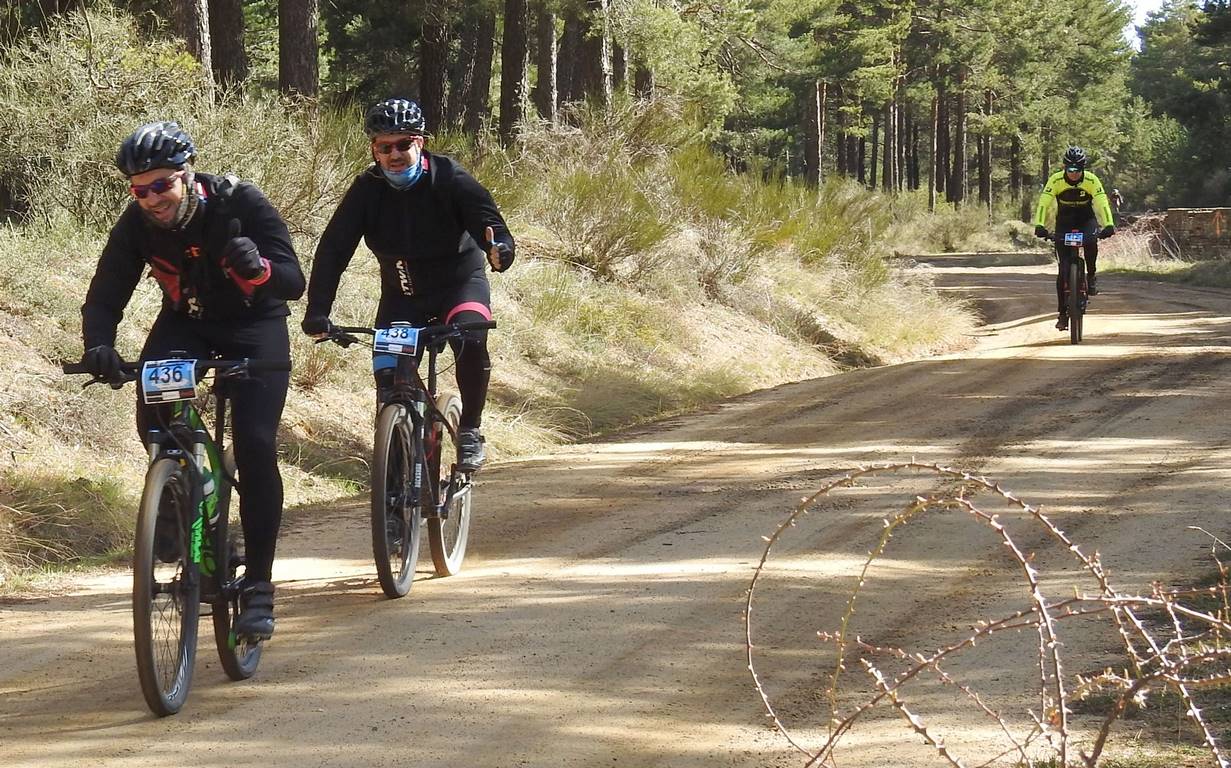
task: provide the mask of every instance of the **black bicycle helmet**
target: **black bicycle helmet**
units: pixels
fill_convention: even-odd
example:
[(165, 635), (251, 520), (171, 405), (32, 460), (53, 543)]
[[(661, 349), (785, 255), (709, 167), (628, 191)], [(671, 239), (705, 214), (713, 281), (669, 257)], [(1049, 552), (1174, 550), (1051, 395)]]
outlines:
[(380, 134), (395, 133), (405, 133), (426, 137), (426, 127), (422, 111), (418, 104), (410, 100), (398, 98), (391, 98), (380, 102), (371, 107), (366, 114), (364, 129), (369, 138)]
[(1063, 155), (1062, 161), (1066, 169), (1075, 168), (1079, 170), (1084, 170), (1087, 163), (1087, 156), (1084, 150), (1078, 146), (1070, 146)]
[(192, 139), (174, 122), (162, 121), (143, 125), (122, 142), (114, 162), (121, 172), (130, 177), (156, 168), (168, 168), (181, 169), (196, 158), (196, 149)]

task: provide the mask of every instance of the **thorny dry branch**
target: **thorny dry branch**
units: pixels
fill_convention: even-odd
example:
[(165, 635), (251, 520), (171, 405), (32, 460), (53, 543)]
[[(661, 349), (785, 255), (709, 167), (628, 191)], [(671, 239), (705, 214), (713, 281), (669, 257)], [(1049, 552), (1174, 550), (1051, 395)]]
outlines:
[[(1192, 694), (1192, 689), (1231, 684), (1231, 625), (1224, 620), (1229, 614), (1228, 569), (1217, 556), (1218, 548), (1231, 549), (1218, 538), (1200, 529), (1210, 538), (1220, 577), (1218, 586), (1199, 589), (1164, 589), (1156, 583), (1149, 597), (1115, 591), (1097, 555), (1088, 555), (1044, 514), (987, 479), (941, 465), (913, 461), (859, 467), (803, 499), (769, 537), (747, 591), (745, 606), (746, 654), (749, 671), (771, 722), (790, 744), (808, 758), (805, 766), (834, 766), (834, 749), (857, 721), (879, 704), (887, 703), (951, 766), (967, 765), (907, 702), (904, 688), (926, 671), (964, 694), (984, 715), (996, 720), (1011, 746), (1001, 755), (1016, 753), (1020, 766), (1075, 765), (1096, 768), (1112, 728), (1131, 702), (1141, 704), (1150, 690), (1166, 689), (1179, 695), (1218, 768), (1231, 767)], [(930, 472), (956, 484), (956, 489), (914, 498), (906, 508), (883, 520), (881, 535), (864, 562), (835, 632), (817, 631), (818, 638), (833, 648), (836, 660), (828, 680), (828, 739), (818, 748), (807, 748), (780, 718), (758, 674), (754, 658), (752, 609), (757, 586), (776, 543), (824, 497), (839, 488), (854, 487), (861, 478), (908, 471)], [(1030, 607), (1000, 618), (979, 621), (968, 636), (930, 654), (868, 644), (850, 634), (855, 607), (873, 564), (883, 556), (895, 531), (931, 511), (963, 511), (973, 520), (992, 529), (1020, 568), (1030, 596)], [(991, 708), (976, 692), (947, 673), (940, 664), (996, 633), (1033, 628), (1038, 633), (1039, 711), (1026, 713), (1034, 728), (1019, 738), (1005, 716)], [(990, 491), (1028, 515), (1069, 552), (1097, 584), (1097, 591), (1054, 600), (1044, 594), (1037, 569), (996, 517), (977, 508), (969, 497), (979, 490)], [(1109, 670), (1092, 677), (1075, 676), (1072, 690), (1065, 690), (1059, 623), (1067, 618), (1104, 616), (1114, 623), (1129, 663), (1124, 671)], [(1112, 692), (1116, 701), (1086, 750), (1079, 748), (1080, 762), (1070, 762), (1074, 739), (1068, 718), (1071, 702), (1101, 692)], [(877, 690), (848, 712), (839, 711), (839, 697), (846, 657), (853, 647), (860, 652), (859, 662)], [(1183, 605), (1178, 599), (1199, 596), (1219, 598), (1223, 609), (1215, 615)], [(1158, 637), (1162, 628), (1149, 626), (1139, 612), (1166, 615), (1172, 637), (1164, 642)], [(887, 656), (910, 665), (892, 677), (876, 664), (876, 656)], [(1029, 751), (1035, 742), (1046, 745), (1041, 754)]]

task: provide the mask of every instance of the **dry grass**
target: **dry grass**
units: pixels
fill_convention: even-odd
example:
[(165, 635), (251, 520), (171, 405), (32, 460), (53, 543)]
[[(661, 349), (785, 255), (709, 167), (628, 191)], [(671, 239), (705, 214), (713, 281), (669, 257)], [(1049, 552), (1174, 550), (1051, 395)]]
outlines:
[[(519, 146), (506, 151), (488, 139), (435, 136), (433, 147), (456, 157), (494, 192), (519, 239), (518, 262), (509, 273), (492, 277), (497, 329), (491, 336), (494, 377), (483, 427), (495, 458), (530, 454), (559, 442), (683, 411), (735, 394), (857, 366), (920, 355), (959, 343), (971, 320), (959, 307), (941, 302), (925, 283), (889, 271), (884, 238), (897, 207), (857, 185), (834, 183), (818, 191), (733, 173), (698, 138), (679, 104), (626, 102), (606, 112), (583, 110), (577, 126), (531, 126)], [(0, 502), (23, 527), (63, 502), (34, 498), (30, 478), (68, 493), (81, 478), (115, 477), (118, 486), (93, 505), (109, 512), (72, 522), (101, 532), (99, 540), (115, 543), (115, 509), (130, 517), (143, 459), (133, 430), (133, 392), (94, 387), (84, 392), (58, 372), (58, 361), (80, 356), (79, 307), (124, 190), (105, 161), (72, 164), (72, 158), (107, 158), (122, 135), (151, 116), (179, 118), (201, 144), (200, 169), (254, 179), (286, 217), (307, 272), (318, 232), (356, 168), (368, 160), (355, 115), (302, 111), (276, 102), (230, 96), (218, 103), (164, 84), (192, 80), (192, 60), (158, 58), (176, 46), (139, 40), (134, 25), (119, 12), (104, 11), (93, 17), (97, 63), (91, 66), (76, 54), (86, 42), (82, 25), (57, 26), (47, 38), (1, 62), (0, 181), (31, 206), (21, 228), (0, 229), (0, 487)], [(297, 332), (302, 303), (292, 306), (294, 381), (280, 433), (288, 506), (319, 504), (357, 493), (366, 482), (373, 399), (369, 357), (363, 349), (316, 345)], [(379, 288), (375, 258), (361, 246), (341, 283), (332, 319), (339, 324), (368, 324), (374, 319)], [(117, 346), (125, 357), (135, 356), (161, 301), (152, 281), (143, 281), (124, 315)], [(60, 113), (73, 147), (31, 116)], [(98, 556), (101, 547), (70, 551), (46, 542), (69, 559)], [(99, 77), (125, 84), (126, 90), (97, 89)], [(32, 565), (18, 554), (0, 552), (0, 559)], [(75, 178), (71, 200), (63, 194), (65, 177)], [(270, 153), (268, 147), (289, 145), (298, 151)], [(125, 55), (142, 66), (121, 67)]]

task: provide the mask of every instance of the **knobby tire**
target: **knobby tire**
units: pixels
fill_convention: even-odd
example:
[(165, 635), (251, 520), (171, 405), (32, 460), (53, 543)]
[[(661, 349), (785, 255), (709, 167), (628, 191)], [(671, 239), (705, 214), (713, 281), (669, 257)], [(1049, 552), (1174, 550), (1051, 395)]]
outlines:
[(371, 482), (371, 525), (373, 554), (381, 587), (387, 597), (396, 598), (406, 595), (411, 588), (418, 559), (421, 533), (421, 511), (411, 504), (411, 483), (418, 458), (410, 417), (402, 404), (390, 403), (381, 410), (375, 432)]
[[(161, 458), (148, 469), (138, 515), (134, 551), (133, 613), (136, 661), (141, 690), (150, 709), (160, 717), (177, 713), (186, 701), (191, 683), (197, 645), (197, 625), (200, 608), (200, 582), (197, 567), (188, 557), (189, 543), (187, 526), (191, 517), (191, 477), (174, 458)], [(166, 505), (178, 521), (179, 555), (177, 563), (161, 563), (155, 556), (155, 528), (160, 509)]]
[(226, 476), (236, 477), (236, 469), (232, 450), (228, 447), (223, 460), (226, 471), (220, 481), (216, 511), (219, 518), (214, 532), (215, 552), (221, 552), (216, 564), (223, 589), (219, 589), (213, 600), (211, 608), (215, 643), (223, 670), (231, 680), (239, 681), (250, 678), (258, 668), (263, 644), (249, 638), (236, 638), (232, 629), (239, 616), (240, 609), (237, 591), (224, 589), (228, 585), (234, 585), (243, 574), (245, 563), (245, 542), (243, 530), (237, 511), (233, 514), (231, 510), (230, 499), (234, 489)]
[[(448, 509), (444, 511), (444, 516), (434, 516), (428, 519), (429, 544), (436, 573), (441, 576), (452, 576), (460, 571), (466, 550), (471, 517), (473, 485), (470, 479), (459, 474), (455, 476), (459, 483), (465, 483), (455, 493)], [(430, 480), (435, 484), (437, 502), (442, 502), (449, 491), (449, 484), (453, 480), (457, 454), (456, 434), (459, 427), (461, 412), (461, 401), (456, 395), (443, 395), (438, 396), (437, 406), (447, 422), (448, 428), (437, 420), (433, 421), (429, 453)]]

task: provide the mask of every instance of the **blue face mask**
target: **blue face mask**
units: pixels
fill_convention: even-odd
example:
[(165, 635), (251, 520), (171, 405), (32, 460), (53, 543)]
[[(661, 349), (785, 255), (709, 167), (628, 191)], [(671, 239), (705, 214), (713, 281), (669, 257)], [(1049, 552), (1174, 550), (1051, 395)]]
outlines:
[(390, 184), (398, 189), (406, 189), (413, 185), (422, 175), (422, 163), (421, 158), (405, 170), (400, 172), (389, 172), (381, 167), (381, 172)]

